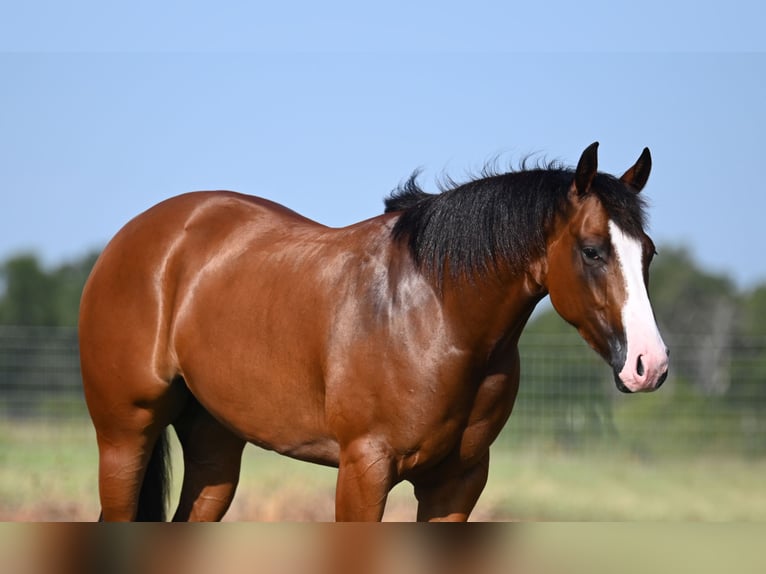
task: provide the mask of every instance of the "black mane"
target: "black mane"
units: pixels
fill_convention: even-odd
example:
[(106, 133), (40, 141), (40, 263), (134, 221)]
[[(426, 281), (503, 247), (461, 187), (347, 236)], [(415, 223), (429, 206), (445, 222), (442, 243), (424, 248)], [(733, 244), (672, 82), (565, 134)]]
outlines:
[[(471, 279), (498, 271), (501, 263), (520, 273), (545, 253), (547, 234), (555, 218), (565, 207), (575, 171), (552, 163), (526, 170), (522, 163), (522, 170), (498, 174), (485, 169), (481, 177), (463, 184), (450, 183), (435, 194), (424, 192), (417, 183), (418, 171), (392, 192), (385, 202), (385, 213), (402, 211), (393, 228), (394, 240), (406, 240), (418, 267), (441, 286), (447, 274), (453, 279), (464, 278)], [(618, 178), (598, 172), (592, 184), (592, 192), (596, 193), (612, 220), (631, 236), (638, 236), (643, 232), (645, 217), (644, 204), (640, 195), (628, 189)]]

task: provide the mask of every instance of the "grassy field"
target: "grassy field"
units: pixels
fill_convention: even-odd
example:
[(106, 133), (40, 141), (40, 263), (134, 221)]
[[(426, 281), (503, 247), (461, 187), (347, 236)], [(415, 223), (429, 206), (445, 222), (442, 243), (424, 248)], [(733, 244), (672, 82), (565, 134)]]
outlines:
[[(666, 457), (649, 461), (616, 453), (560, 453), (539, 448), (526, 450), (496, 449), (493, 453), (489, 483), (473, 515), (474, 520), (578, 521), (766, 521), (766, 461), (748, 461), (740, 458)], [(88, 423), (52, 425), (0, 422), (0, 521), (23, 521), (94, 520), (98, 515), (95, 438)], [(295, 461), (252, 447), (246, 448), (241, 483), (227, 520), (291, 521), (332, 520), (335, 470)], [(403, 483), (391, 493), (385, 519), (390, 520), (413, 520), (416, 512), (411, 485)], [(178, 446), (174, 445), (175, 490), (182, 474)]]

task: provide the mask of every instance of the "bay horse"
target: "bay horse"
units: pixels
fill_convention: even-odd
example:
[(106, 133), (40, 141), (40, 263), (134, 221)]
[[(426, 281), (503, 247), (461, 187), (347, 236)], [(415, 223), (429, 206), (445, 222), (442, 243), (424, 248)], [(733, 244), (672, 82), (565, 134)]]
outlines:
[(648, 269), (655, 248), (644, 230), (646, 209), (641, 195), (652, 165), (648, 148), (620, 178), (597, 171), (597, 141), (583, 152), (575, 170), (554, 164), (502, 173), (489, 173), (462, 185), (451, 183), (433, 195), (420, 190), (415, 175), (387, 198), (384, 214), (344, 228), (327, 228), (271, 201), (227, 191), (197, 192), (170, 198), (133, 219), (111, 240), (96, 263), (83, 292), (78, 324), (84, 393), (97, 435), (102, 520), (165, 520), (167, 429), (172, 424), (183, 450), (184, 477), (174, 520), (221, 520), (232, 501), (239, 478), (242, 451), (247, 441), (300, 460), (338, 467), (335, 508), (336, 520), (381, 520), (389, 489), (404, 479), (414, 484), (418, 520), (467, 520), (487, 481), (490, 446), (511, 414), (520, 379), (518, 340), (536, 304), (548, 294), (554, 307), (613, 368), (617, 387), (624, 392), (652, 391), (662, 384), (668, 372), (668, 351), (658, 331), (647, 293)]

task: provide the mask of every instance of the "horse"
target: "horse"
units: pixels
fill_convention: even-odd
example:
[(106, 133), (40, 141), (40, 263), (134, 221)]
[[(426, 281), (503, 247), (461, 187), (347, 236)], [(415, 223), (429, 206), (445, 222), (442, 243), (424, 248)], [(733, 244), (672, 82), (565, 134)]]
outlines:
[(575, 169), (553, 162), (507, 171), (488, 170), (467, 183), (444, 182), (435, 194), (421, 190), (416, 173), (387, 196), (384, 213), (343, 228), (326, 227), (274, 202), (229, 191), (192, 192), (164, 200), (127, 223), (105, 247), (83, 289), (79, 319), (79, 341), (85, 398), (97, 434), (101, 520), (165, 520), (169, 426), (174, 428), (183, 452), (184, 476), (173, 520), (216, 521), (223, 518), (236, 492), (243, 449), (248, 442), (299, 460), (336, 467), (335, 519), (341, 521), (381, 521), (389, 489), (404, 480), (413, 484), (419, 521), (467, 521), (487, 481), (490, 447), (511, 414), (520, 381), (518, 340), (536, 304), (549, 294), (553, 307), (613, 369), (617, 387), (624, 392), (653, 391), (667, 379), (669, 352), (660, 335), (647, 293), (648, 269), (656, 250), (645, 230), (646, 207), (641, 195), (652, 166), (648, 148), (620, 178), (597, 171), (597, 141), (584, 150)]

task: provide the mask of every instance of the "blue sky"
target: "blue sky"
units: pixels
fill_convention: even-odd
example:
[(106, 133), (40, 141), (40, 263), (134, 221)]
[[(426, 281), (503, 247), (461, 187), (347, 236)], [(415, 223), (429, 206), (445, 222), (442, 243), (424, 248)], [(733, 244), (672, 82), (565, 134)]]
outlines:
[(614, 2), (579, 2), (577, 10), (546, 3), (473, 2), (461, 9), (448, 3), (323, 3), (321, 10), (295, 1), (260, 9), (261, 3), (217, 3), (215, 12), (203, 11), (196, 2), (132, 3), (131, 12), (102, 7), (107, 3), (31, 2), (3, 6), (0, 18), (0, 259), (21, 251), (36, 251), (51, 265), (103, 245), (128, 219), (168, 196), (196, 189), (227, 188), (271, 198), (328, 225), (345, 225), (380, 213), (384, 196), (416, 167), (424, 168), (422, 182), (427, 188), (444, 171), (458, 180), (496, 155), (511, 162), (532, 151), (575, 164), (584, 146), (599, 140), (601, 170), (621, 174), (647, 145), (653, 151), (654, 169), (646, 190), (651, 202), (651, 233), (658, 243), (687, 244), (700, 262), (712, 270), (730, 273), (744, 288), (766, 279), (764, 224), (766, 198), (763, 171), (766, 124), (766, 43), (760, 32), (766, 10), (756, 2), (727, 3), (727, 10), (698, 3), (678, 3), (674, 8), (654, 2), (627, 9)]

